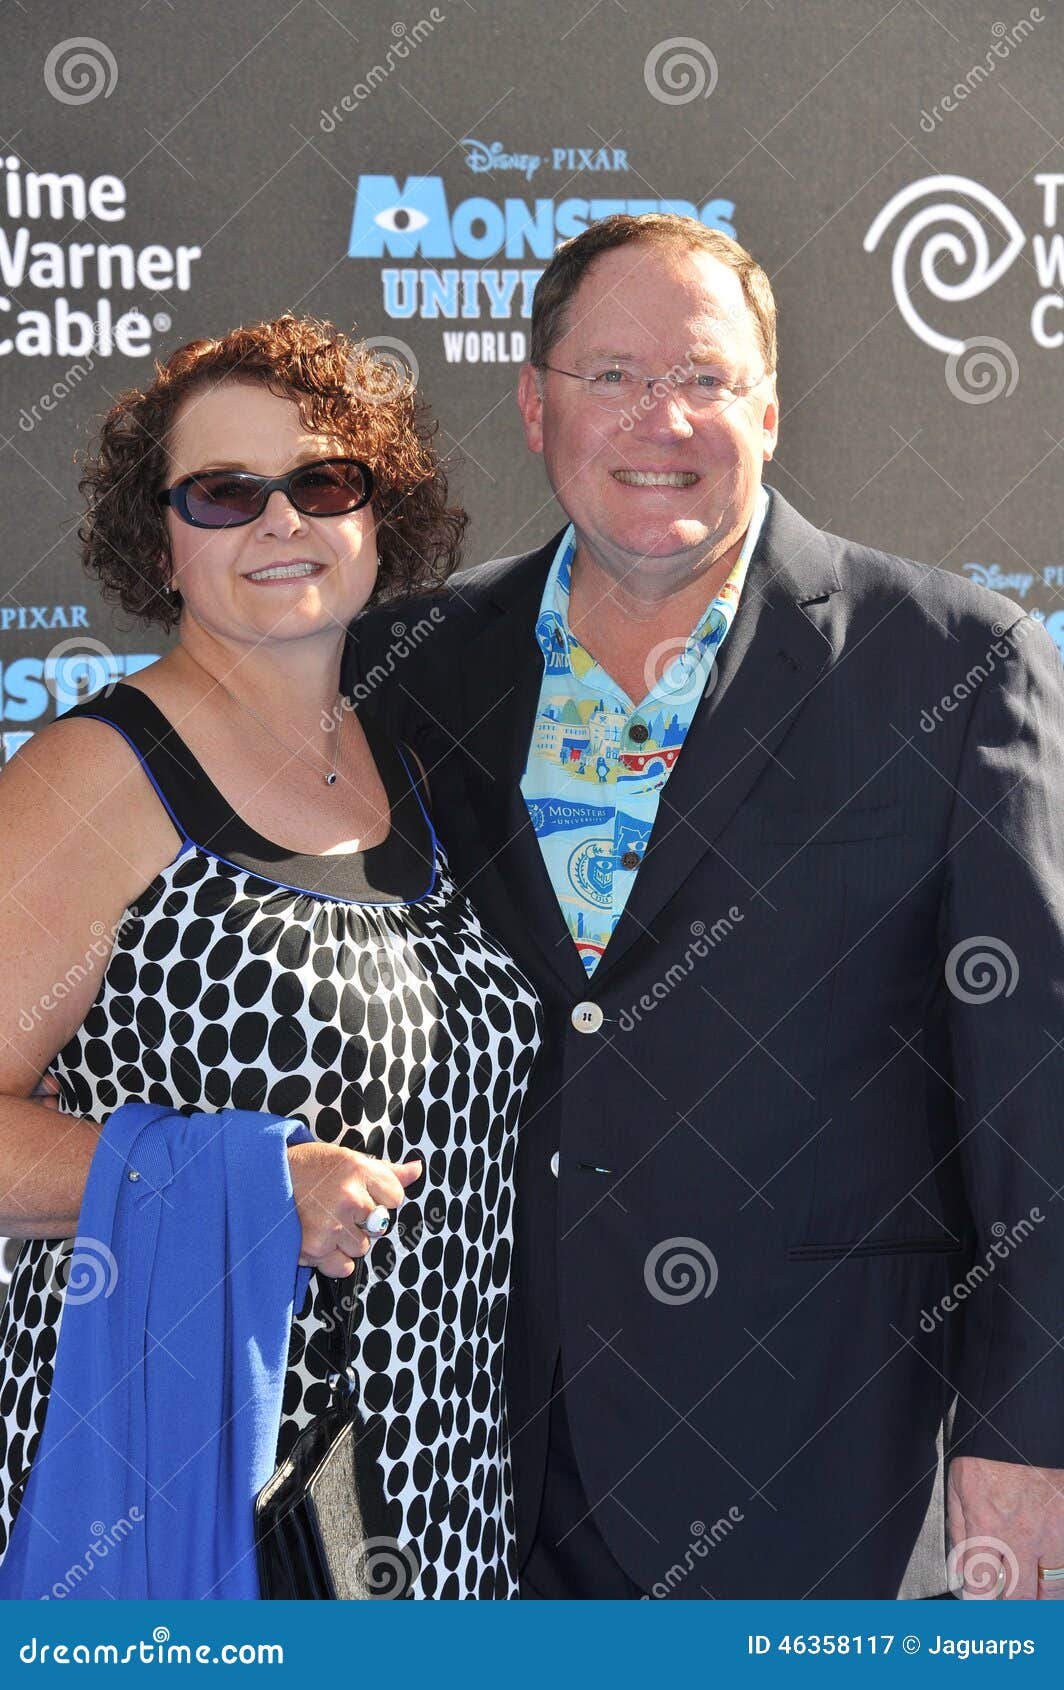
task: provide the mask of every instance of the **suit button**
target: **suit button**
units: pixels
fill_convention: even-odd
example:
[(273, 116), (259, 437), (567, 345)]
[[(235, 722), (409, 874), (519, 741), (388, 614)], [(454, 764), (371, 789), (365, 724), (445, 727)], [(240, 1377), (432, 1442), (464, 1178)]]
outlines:
[(585, 1001), (577, 1004), (571, 1012), (571, 1021), (574, 1028), (581, 1033), (590, 1034), (597, 1032), (602, 1026), (604, 1018), (603, 1012), (599, 1004), (589, 1001)]
[(559, 1152), (555, 1151), (550, 1159), (550, 1171), (557, 1180), (559, 1171)]
[(620, 861), (623, 868), (627, 870), (634, 870), (640, 866), (641, 859), (639, 853), (633, 850), (629, 850), (622, 854)]
[(632, 741), (637, 744), (642, 744), (649, 738), (649, 730), (643, 723), (634, 723), (629, 730), (629, 736)]

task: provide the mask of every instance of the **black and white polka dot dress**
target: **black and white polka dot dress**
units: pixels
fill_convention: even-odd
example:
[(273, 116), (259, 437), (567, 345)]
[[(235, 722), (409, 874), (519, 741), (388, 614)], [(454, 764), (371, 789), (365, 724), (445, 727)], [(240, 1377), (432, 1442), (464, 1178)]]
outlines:
[[(236, 816), (156, 706), (139, 690), (122, 683), (69, 713), (108, 720), (131, 742), (182, 838), (181, 850), (126, 913), (91, 1011), (53, 1063), (62, 1111), (101, 1121), (134, 1098), (189, 1110), (249, 1109), (301, 1118), (317, 1136), (397, 1163), (420, 1156), (425, 1174), (409, 1191), (392, 1231), (369, 1254), (353, 1355), (369, 1429), (359, 1447), (380, 1466), (393, 1535), (418, 1597), (507, 1599), (517, 1595), (513, 1513), (502, 1392), (502, 1353), (512, 1232), (512, 1186), (518, 1116), (542, 1029), (534, 991), (455, 887), (403, 753), (368, 720), (363, 723), (392, 807), (392, 830), (381, 847), (329, 858), (296, 856), (263, 839)], [(5, 1548), (43, 1422), (71, 1262), (72, 1240), (29, 1240), (19, 1254), (0, 1322), (0, 1558)], [(314, 1274), (292, 1332), (277, 1459), (328, 1400), (327, 1375), (337, 1362), (336, 1282)]]

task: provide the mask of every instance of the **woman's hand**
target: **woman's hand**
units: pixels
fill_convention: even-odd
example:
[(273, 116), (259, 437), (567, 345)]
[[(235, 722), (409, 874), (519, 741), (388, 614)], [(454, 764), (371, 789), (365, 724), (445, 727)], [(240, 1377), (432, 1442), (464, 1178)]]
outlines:
[(373, 1238), (360, 1228), (376, 1205), (397, 1209), (405, 1199), (405, 1189), (421, 1178), (423, 1164), (417, 1159), (400, 1165), (385, 1162), (339, 1146), (314, 1141), (290, 1146), (287, 1153), (295, 1201), (303, 1232), (299, 1265), (310, 1266), (332, 1277), (347, 1277), (354, 1271), (354, 1259), (368, 1252)]

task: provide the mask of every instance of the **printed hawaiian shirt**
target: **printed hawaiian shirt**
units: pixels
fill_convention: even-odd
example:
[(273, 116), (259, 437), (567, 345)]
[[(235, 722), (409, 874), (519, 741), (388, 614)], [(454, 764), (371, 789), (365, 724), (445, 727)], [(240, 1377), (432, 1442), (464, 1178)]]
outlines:
[(768, 494), (762, 486), (740, 555), (725, 582), (685, 642), (676, 641), (676, 654), (637, 706), (580, 642), (569, 627), (571, 569), (576, 543), (572, 525), (562, 537), (548, 575), (536, 624), (536, 637), (544, 658), (544, 673), (521, 789), (559, 905), (588, 974), (592, 974), (625, 907), (648, 845), (662, 790), (678, 758), (694, 713), (737, 610), (750, 559), (768, 508)]

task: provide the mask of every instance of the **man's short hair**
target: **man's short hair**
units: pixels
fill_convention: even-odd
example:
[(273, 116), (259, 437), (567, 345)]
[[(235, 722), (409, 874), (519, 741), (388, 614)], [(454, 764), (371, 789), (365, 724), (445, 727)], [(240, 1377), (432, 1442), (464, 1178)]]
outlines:
[(776, 306), (768, 276), (754, 258), (733, 238), (690, 217), (667, 213), (651, 213), (638, 216), (616, 214), (596, 222), (560, 247), (544, 271), (535, 290), (532, 309), (530, 361), (535, 368), (544, 368), (554, 345), (567, 330), (566, 311), (591, 263), (602, 253), (626, 245), (638, 243), (676, 249), (706, 251), (738, 275), (747, 306), (751, 314), (767, 372), (775, 372), (777, 361)]

